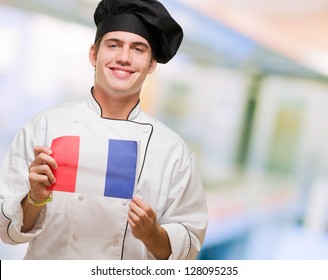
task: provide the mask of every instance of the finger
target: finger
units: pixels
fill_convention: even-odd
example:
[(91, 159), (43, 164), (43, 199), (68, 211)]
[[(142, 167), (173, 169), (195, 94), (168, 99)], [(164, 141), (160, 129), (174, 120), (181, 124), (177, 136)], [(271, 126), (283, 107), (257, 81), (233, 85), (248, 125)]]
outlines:
[(53, 168), (56, 169), (58, 166), (56, 160), (52, 157), (44, 153), (41, 153), (37, 155), (37, 156), (31, 164), (31, 167), (42, 165), (48, 165)]
[(146, 216), (146, 212), (135, 203), (136, 202), (131, 201), (129, 205), (130, 209), (129, 211), (133, 213), (137, 216), (139, 217)]
[(30, 173), (29, 178), (29, 180), (31, 188), (36, 187), (43, 186), (47, 187), (53, 184), (49, 181), (49, 179), (46, 175), (34, 173)]
[(130, 202), (130, 210), (129, 210), (131, 214), (130, 215), (136, 223), (137, 223), (142, 226), (143, 225), (150, 223), (153, 219), (148, 215), (146, 211), (145, 211), (141, 208), (137, 206), (134, 202)]
[(146, 212), (149, 217), (154, 218), (156, 215), (152, 208), (146, 203), (141, 199), (139, 197), (135, 196), (132, 200), (132, 202), (144, 211)]
[(55, 183), (56, 179), (52, 171), (48, 165), (44, 164), (45, 165), (41, 165), (33, 167), (30, 168), (30, 174), (34, 174), (33, 173), (40, 175), (46, 175), (50, 183), (51, 184)]
[(128, 215), (128, 216), (135, 224), (142, 225), (143, 223), (143, 221), (140, 216), (131, 210), (129, 210)]
[(141, 230), (140, 232), (141, 228), (142, 227), (140, 227), (135, 223), (134, 222), (131, 218), (128, 217), (128, 223), (131, 228), (131, 231), (134, 237), (140, 239), (142, 235)]
[(35, 146), (34, 149), (34, 154), (36, 158), (40, 153), (44, 153), (50, 155), (52, 154), (52, 152), (48, 147), (42, 146)]
[(135, 229), (136, 227), (137, 229), (137, 226), (134, 222), (129, 216), (128, 218), (128, 222), (131, 228)]

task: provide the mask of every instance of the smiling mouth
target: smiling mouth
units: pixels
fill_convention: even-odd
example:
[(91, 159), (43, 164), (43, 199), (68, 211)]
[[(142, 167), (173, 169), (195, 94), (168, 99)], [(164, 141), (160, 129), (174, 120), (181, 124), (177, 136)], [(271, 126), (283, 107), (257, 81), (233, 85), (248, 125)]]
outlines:
[(114, 68), (110, 68), (112, 71), (117, 77), (124, 78), (130, 77), (134, 72), (120, 69)]

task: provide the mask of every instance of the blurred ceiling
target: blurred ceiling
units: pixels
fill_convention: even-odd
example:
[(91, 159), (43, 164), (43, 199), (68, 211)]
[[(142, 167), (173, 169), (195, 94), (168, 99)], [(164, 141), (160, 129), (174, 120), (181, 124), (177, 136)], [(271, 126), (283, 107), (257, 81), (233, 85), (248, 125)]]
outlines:
[(321, 73), (328, 77), (328, 0), (225, 0), (179, 0), (213, 19), (230, 27), (253, 39), (263, 45), (268, 47)]
[[(260, 49), (250, 42), (249, 38), (260, 45), (291, 59), (296, 62), (302, 64), (319, 73), (328, 76), (328, 0), (206, 0), (162, 0), (163, 4), (167, 6), (171, 13), (180, 13), (180, 17), (189, 16), (181, 9), (186, 6), (196, 13), (189, 17), (189, 21), (185, 20), (185, 25), (189, 25), (193, 32), (189, 32), (186, 37), (188, 41), (194, 37), (201, 36), (213, 39), (218, 38), (215, 48), (222, 46), (222, 50), (233, 52), (235, 50), (236, 59), (240, 59), (241, 53), (250, 56), (250, 52)], [(64, 19), (87, 25), (93, 27), (93, 12), (99, 0), (2, 0), (2, 4), (18, 7), (25, 10), (52, 15)], [(232, 50), (229, 40), (232, 35), (241, 46), (237, 52), (236, 47)], [(213, 28), (213, 22), (235, 31), (242, 36), (230, 33), (228, 38), (227, 31), (222, 27)], [(202, 51), (194, 43), (193, 53)], [(198, 17), (198, 25), (192, 23), (194, 17)], [(205, 22), (209, 18), (211, 22), (202, 26), (199, 22)], [(213, 53), (208, 54), (208, 60), (213, 59)], [(262, 57), (266, 52), (262, 50)], [(224, 59), (222, 54), (219, 58)], [(280, 69), (286, 66), (282, 65)]]

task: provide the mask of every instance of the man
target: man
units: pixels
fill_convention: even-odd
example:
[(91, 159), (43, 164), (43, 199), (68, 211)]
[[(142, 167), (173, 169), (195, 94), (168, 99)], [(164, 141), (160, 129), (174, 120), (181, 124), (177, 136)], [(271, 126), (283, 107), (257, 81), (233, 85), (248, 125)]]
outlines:
[[(84, 100), (75, 104), (66, 105), (43, 112), (30, 121), (15, 138), (4, 160), (0, 176), (1, 189), (0, 194), (1, 211), (0, 216), (0, 232), (2, 241), (11, 244), (29, 243), (25, 259), (195, 259), (203, 242), (208, 220), (206, 205), (194, 154), (190, 152), (181, 138), (163, 124), (144, 113), (140, 108), (139, 101), (142, 85), (147, 75), (155, 71), (157, 63), (167, 63), (176, 53), (181, 43), (183, 31), (160, 2), (153, 0), (103, 0), (97, 6), (94, 17), (97, 28), (95, 44), (91, 46), (89, 55), (91, 64), (95, 69), (95, 79), (91, 94)], [(102, 172), (103, 165), (108, 169)], [(100, 178), (105, 173), (105, 179)]]

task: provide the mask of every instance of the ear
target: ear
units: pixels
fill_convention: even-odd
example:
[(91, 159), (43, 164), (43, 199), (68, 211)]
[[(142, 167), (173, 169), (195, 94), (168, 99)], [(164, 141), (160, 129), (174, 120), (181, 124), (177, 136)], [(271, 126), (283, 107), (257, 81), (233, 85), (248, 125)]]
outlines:
[(150, 63), (149, 70), (148, 69), (148, 74), (150, 74), (154, 72), (157, 66), (157, 60), (153, 59), (152, 59)]
[(93, 67), (96, 67), (97, 54), (95, 45), (91, 45), (91, 46), (89, 50), (89, 58), (90, 62)]

